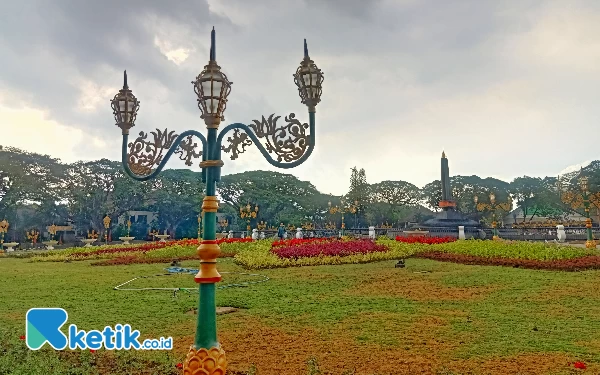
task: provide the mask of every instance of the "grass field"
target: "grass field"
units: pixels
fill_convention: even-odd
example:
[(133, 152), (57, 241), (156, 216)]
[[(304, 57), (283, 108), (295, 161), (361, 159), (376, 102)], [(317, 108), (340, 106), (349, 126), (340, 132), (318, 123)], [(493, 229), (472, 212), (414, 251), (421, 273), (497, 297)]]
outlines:
[[(228, 355), (229, 369), (235, 374), (409, 374), (545, 374), (600, 373), (600, 271), (555, 272), (484, 266), (470, 266), (419, 259), (407, 259), (405, 269), (394, 269), (394, 260), (367, 264), (260, 270), (256, 272), (268, 276), (270, 281), (243, 288), (226, 288), (217, 291), (217, 305), (239, 307), (239, 312), (218, 316), (219, 338)], [(196, 316), (189, 312), (197, 306), (197, 293), (158, 291), (115, 291), (112, 287), (138, 276), (146, 276), (165, 272), (161, 264), (91, 267), (89, 261), (66, 263), (31, 263), (26, 260), (2, 258), (0, 262), (0, 374), (179, 374), (176, 364), (183, 361), (186, 350), (193, 341)], [(29, 351), (18, 337), (25, 334), (24, 314), (30, 307), (62, 307), (69, 312), (69, 324), (75, 324), (81, 329), (98, 329), (119, 323), (129, 323), (145, 337), (173, 336), (176, 345), (171, 352), (79, 352)], [(137, 279), (129, 287), (196, 287), (190, 274)], [(229, 259), (221, 259), (218, 270), (230, 272), (246, 272)], [(225, 274), (221, 285), (254, 279), (244, 275)], [(587, 370), (574, 370), (574, 361), (585, 361)], [(197, 267), (198, 261), (185, 261), (184, 266)]]

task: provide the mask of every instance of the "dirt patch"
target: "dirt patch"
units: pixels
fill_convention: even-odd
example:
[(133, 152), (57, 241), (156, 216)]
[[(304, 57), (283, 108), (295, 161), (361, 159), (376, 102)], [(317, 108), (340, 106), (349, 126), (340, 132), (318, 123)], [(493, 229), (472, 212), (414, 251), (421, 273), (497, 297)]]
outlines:
[(359, 344), (345, 333), (339, 333), (333, 340), (325, 339), (316, 329), (307, 329), (294, 333), (286, 332), (263, 324), (258, 320), (240, 322), (239, 329), (221, 333), (220, 339), (231, 363), (230, 369), (236, 371), (244, 371), (254, 364), (260, 375), (280, 374), (307, 375), (307, 361), (312, 357), (316, 358), (323, 375), (341, 374), (345, 371), (353, 371), (357, 375), (378, 373), (383, 374), (402, 374), (431, 373), (439, 362), (434, 351), (430, 351), (429, 356), (415, 355), (407, 355), (405, 351), (397, 348), (385, 348), (372, 344)]
[[(560, 353), (536, 353), (534, 354), (527, 354), (508, 357), (500, 357), (488, 359), (477, 359), (461, 361), (456, 361), (445, 367), (451, 371), (466, 375), (468, 374), (487, 375), (511, 374), (532, 375), (542, 375), (560, 373), (568, 369), (572, 369), (574, 374), (583, 370), (575, 370), (573, 364), (577, 359), (572, 358)], [(600, 367), (592, 365), (588, 365), (584, 373), (597, 374)]]
[(443, 285), (437, 280), (432, 278), (431, 274), (416, 274), (400, 273), (398, 272), (390, 275), (377, 276), (370, 280), (364, 281), (360, 284), (347, 292), (347, 294), (353, 295), (387, 297), (400, 297), (416, 301), (427, 301), (434, 300), (438, 301), (459, 300), (467, 300), (484, 298), (491, 292), (499, 288), (491, 286), (456, 287)]
[[(452, 359), (452, 351), (462, 344), (461, 340), (471, 341), (457, 336), (445, 342), (442, 334), (449, 326), (444, 316), (425, 315), (405, 325), (409, 328), (388, 332), (402, 339), (400, 344), (392, 347), (369, 343), (358, 343), (352, 327), (370, 320), (383, 321), (392, 321), (389, 326), (394, 328), (393, 321), (400, 318), (397, 314), (386, 313), (362, 314), (355, 320), (349, 319), (324, 332), (311, 328), (300, 330), (275, 328), (253, 317), (231, 316), (227, 330), (220, 330), (219, 339), (227, 354), (228, 370), (235, 374), (242, 374), (254, 365), (259, 375), (308, 375), (307, 361), (312, 358), (316, 359), (322, 375), (341, 375), (346, 371), (355, 375), (390, 374), (430, 374), (434, 375), (449, 374), (505, 375), (510, 374), (535, 375), (549, 374), (574, 368), (572, 363), (578, 359), (559, 354), (539, 353), (507, 357), (482, 358), (462, 360)], [(183, 356), (193, 342), (194, 335), (175, 338), (174, 353)], [(598, 368), (588, 364), (588, 370)], [(456, 312), (456, 316), (462, 316), (462, 312)]]
[(544, 301), (555, 300), (567, 297), (572, 297), (586, 299), (600, 299), (600, 288), (598, 288), (598, 283), (600, 278), (593, 278), (595, 279), (585, 283), (579, 282), (575, 285), (562, 284), (560, 287), (552, 286), (545, 288), (539, 293), (531, 296), (532, 300)]

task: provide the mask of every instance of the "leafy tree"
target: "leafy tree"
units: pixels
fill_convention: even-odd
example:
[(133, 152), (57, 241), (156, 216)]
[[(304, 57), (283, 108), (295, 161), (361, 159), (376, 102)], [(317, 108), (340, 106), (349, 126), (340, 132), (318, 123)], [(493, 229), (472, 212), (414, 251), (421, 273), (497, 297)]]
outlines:
[[(201, 181), (201, 173), (185, 169), (171, 170), (164, 171), (151, 181), (151, 191), (148, 197), (150, 203), (148, 208), (158, 214), (158, 226), (162, 228), (167, 228), (172, 235), (176, 234), (179, 227), (184, 223), (190, 221), (195, 221), (197, 226), (197, 217), (201, 210), (201, 206), (204, 195), (204, 185)], [(189, 228), (185, 233), (189, 232)]]
[[(256, 221), (264, 220), (273, 225), (283, 222), (297, 225), (324, 210), (326, 206), (322, 208), (316, 207), (323, 203), (315, 205), (314, 197), (320, 194), (310, 182), (300, 181), (293, 175), (267, 171), (250, 171), (241, 173), (223, 176), (218, 186), (218, 195), (223, 202), (231, 207), (230, 211), (235, 212), (236, 217), (239, 217), (239, 208), (248, 204), (259, 206), (259, 213)], [(257, 223), (253, 219), (252, 226)], [(321, 197), (320, 202), (325, 201)]]
[(83, 230), (88, 226), (99, 232), (103, 232), (104, 228), (103, 219), (107, 214), (114, 223), (119, 215), (119, 208), (115, 206), (114, 198), (115, 186), (115, 182), (120, 178), (124, 177), (121, 165), (119, 162), (103, 159), (98, 161), (86, 162), (77, 162), (69, 166), (66, 171), (68, 192), (67, 200), (71, 214), (78, 226)]

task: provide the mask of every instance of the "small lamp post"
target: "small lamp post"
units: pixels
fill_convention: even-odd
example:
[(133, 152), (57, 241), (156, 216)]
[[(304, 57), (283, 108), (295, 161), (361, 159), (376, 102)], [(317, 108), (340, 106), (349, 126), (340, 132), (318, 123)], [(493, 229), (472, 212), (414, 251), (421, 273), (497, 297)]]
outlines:
[[(8, 230), (9, 226), (9, 222), (5, 219), (3, 219), (0, 223), (0, 245), (2, 244), (4, 243), (4, 237)], [(1, 246), (0, 246), (0, 250), (1, 250)]]
[(343, 237), (345, 228), (344, 215), (346, 212), (350, 213), (355, 214), (355, 222), (356, 220), (356, 213), (358, 209), (358, 200), (357, 202), (356, 200), (354, 205), (345, 206), (345, 203), (342, 199), (341, 204), (341, 206), (332, 206), (332, 204), (330, 200), (328, 203), (329, 209), (329, 213), (333, 215), (337, 213), (341, 213), (341, 234)]
[(32, 245), (35, 245), (39, 236), (40, 233), (37, 230), (33, 229), (29, 232), (26, 232), (27, 236), (27, 238), (31, 241)]
[[(572, 209), (577, 209), (583, 207), (584, 209), (586, 220), (586, 232), (587, 236), (586, 244), (586, 248), (595, 249), (597, 245), (593, 238), (592, 225), (592, 220), (590, 216), (590, 200), (594, 200), (594, 204), (598, 205), (598, 200), (599, 198), (597, 194), (591, 194), (589, 190), (589, 182), (587, 176), (581, 176), (579, 181), (581, 192), (580, 194), (575, 191), (569, 191), (562, 194), (562, 188), (560, 178), (557, 181), (558, 190), (562, 202), (571, 205)], [(583, 170), (579, 173), (583, 174)]]
[(497, 229), (496, 212), (497, 210), (509, 212), (512, 207), (512, 201), (509, 195), (507, 202), (496, 202), (495, 194), (492, 191), (489, 195), (489, 199), (490, 203), (478, 203), (479, 199), (476, 194), (473, 199), (477, 210), (480, 212), (485, 211), (492, 211), (492, 216), (493, 240), (496, 240), (500, 239)]
[(240, 207), (240, 217), (241, 219), (245, 219), (247, 222), (247, 236), (249, 236), (251, 229), (251, 220), (256, 218), (258, 214), (259, 210), (259, 209), (258, 205), (255, 205), (254, 209), (249, 203), (245, 206)]
[[(269, 163), (279, 168), (293, 168), (303, 163), (311, 155), (315, 145), (315, 114), (322, 92), (323, 73), (309, 57), (307, 45), (304, 40), (304, 57), (293, 76), (301, 101), (308, 108), (309, 124), (300, 122), (293, 113), (284, 118), (285, 125), (276, 125), (281, 116), (270, 115), (259, 120), (253, 120), (252, 124), (233, 123), (217, 132), (226, 110), (227, 98), (231, 91), (231, 83), (216, 62), (216, 38), (214, 27), (211, 33), (210, 59), (208, 63), (192, 83), (197, 97), (198, 107), (207, 129), (207, 137), (195, 130), (188, 130), (178, 135), (173, 132), (152, 131), (153, 138), (142, 132), (134, 142), (128, 142), (129, 130), (134, 126), (140, 103), (128, 87), (126, 71), (124, 75), (124, 85), (111, 102), (116, 125), (121, 128), (123, 137), (122, 148), (122, 163), (126, 173), (136, 181), (146, 181), (158, 175), (172, 155), (176, 154), (189, 166), (193, 165), (192, 159), (201, 157), (202, 181), (207, 185), (202, 207), (205, 217), (201, 244), (198, 251), (201, 260), (200, 269), (194, 280), (199, 284), (199, 303), (195, 341), (189, 351), (183, 367), (185, 373), (222, 374), (226, 372), (225, 353), (217, 339), (216, 318), (215, 283), (222, 279), (216, 268), (216, 260), (220, 250), (216, 240), (216, 214), (219, 204), (216, 195), (216, 183), (220, 181), (222, 165), (221, 152), (231, 153), (231, 159), (235, 160), (249, 146), (254, 144)], [(192, 139), (194, 135), (202, 142), (202, 151)], [(230, 131), (234, 131), (226, 140), (228, 146), (223, 145), (224, 136)], [(266, 147), (262, 144), (260, 138), (266, 142)]]
[(103, 220), (105, 231), (105, 241), (107, 245), (108, 243), (108, 233), (110, 225), (111, 220), (109, 216), (107, 215), (106, 215)]
[(56, 235), (58, 227), (53, 223), (52, 225), (48, 227), (48, 232), (51, 236), (50, 240), (54, 240), (54, 238)]

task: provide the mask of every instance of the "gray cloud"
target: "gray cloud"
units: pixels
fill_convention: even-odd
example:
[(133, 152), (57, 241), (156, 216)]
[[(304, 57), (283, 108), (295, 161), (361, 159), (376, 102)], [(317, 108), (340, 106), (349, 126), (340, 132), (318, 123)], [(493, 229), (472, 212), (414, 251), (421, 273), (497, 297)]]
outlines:
[[(246, 122), (274, 112), (281, 115), (293, 112), (306, 119), (291, 77), (302, 57), (302, 39), (307, 37), (311, 56), (325, 72), (324, 95), (318, 110), (317, 150), (313, 158), (293, 172), (326, 191), (344, 191), (351, 165), (365, 166), (370, 181), (399, 178), (421, 185), (438, 176), (436, 160), (444, 147), (451, 158), (452, 173), (493, 175), (508, 179), (520, 175), (553, 174), (567, 166), (595, 157), (593, 138), (580, 135), (594, 132), (598, 120), (597, 103), (600, 72), (592, 62), (600, 57), (600, 19), (595, 15), (600, 3), (592, 1), (538, 1), (500, 2), (473, 0), (285, 1), (281, 0), (159, 1), (42, 1), (6, 2), (0, 6), (0, 85), (33, 107), (47, 110), (50, 119), (107, 140), (118, 136), (108, 102), (121, 84), (122, 69), (128, 69), (131, 87), (142, 103), (136, 130), (203, 128), (190, 82), (202, 69), (208, 58), (209, 31), (214, 24), (217, 30), (217, 60), (234, 83), (226, 115), (228, 122)], [(250, 153), (227, 165), (227, 172), (270, 167), (257, 154)], [(84, 111), (77, 108), (87, 90), (101, 98), (96, 109)], [(161, 49), (186, 51), (188, 58), (178, 65), (169, 60)], [(86, 145), (81, 143), (75, 151), (86, 156)], [(119, 155), (117, 143), (106, 155)], [(4, 105), (16, 106), (15, 102), (4, 97)]]

